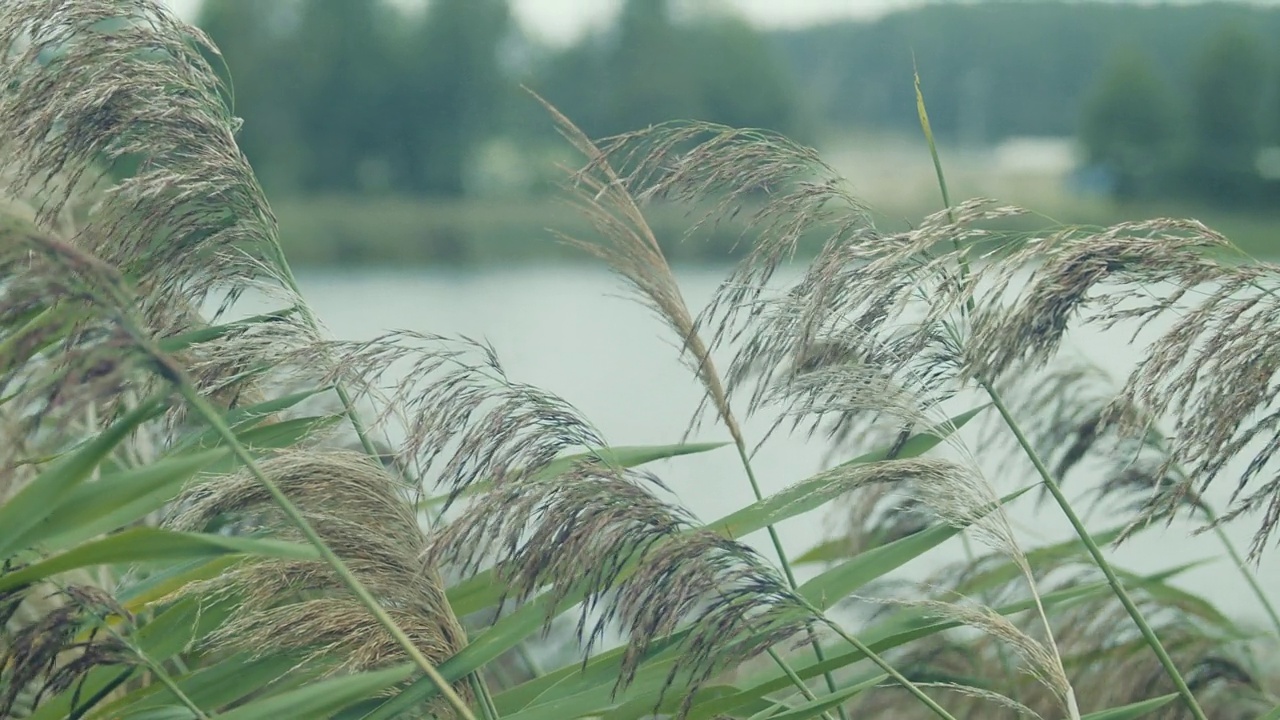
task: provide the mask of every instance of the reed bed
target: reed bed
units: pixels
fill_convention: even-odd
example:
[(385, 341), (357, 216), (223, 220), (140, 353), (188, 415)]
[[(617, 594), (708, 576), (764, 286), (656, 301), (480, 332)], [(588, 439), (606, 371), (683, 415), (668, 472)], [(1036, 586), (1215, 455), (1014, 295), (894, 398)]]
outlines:
[[(584, 219), (559, 237), (611, 267), (670, 335), (706, 400), (672, 446), (615, 445), (568, 401), (508, 375), (495, 348), (468, 340), (395, 331), (362, 343), (329, 338), (295, 283), (269, 204), (234, 140), (237, 127), (225, 67), (213, 43), (151, 0), (8, 0), (0, 10), (0, 138), (5, 215), (0, 228), (0, 499), (0, 716), (23, 718), (872, 718), (1235, 718), (1280, 716), (1275, 661), (1280, 620), (1254, 577), (1280, 516), (1276, 475), (1276, 267), (1250, 259), (1201, 222), (1171, 219), (1016, 233), (1001, 224), (1027, 212), (984, 199), (951, 203), (940, 166), (941, 209), (905, 232), (884, 232), (817, 152), (769, 133), (684, 121), (594, 141), (549, 105), (548, 113), (583, 160), (567, 172), (563, 197)], [(1178, 573), (1115, 567), (1106, 547), (1184, 516), (1196, 520), (1248, 580), (1275, 628), (1249, 629), (1171, 582)], [(722, 222), (741, 228), (742, 258), (706, 308), (689, 308), (647, 216), (652, 206), (689, 205), (691, 238)], [(646, 465), (655, 460), (708, 451), (735, 453), (750, 501), (717, 519), (696, 518)], [(1062, 349), (1072, 327), (1149, 332), (1158, 317), (1173, 320), (1146, 343), (1133, 375), (1111, 385)], [(753, 450), (777, 433), (800, 435), (846, 459), (772, 496), (762, 493)], [(1008, 507), (1039, 497), (1078, 534), (1058, 545), (1032, 545), (1009, 519)], [(845, 534), (797, 558), (785, 553), (777, 524), (801, 515), (846, 517)], [(965, 543), (968, 558), (922, 583), (902, 583), (899, 569), (945, 542)], [(1063, 488), (1068, 474), (1124, 522), (1090, 530)], [(777, 282), (802, 237), (827, 239), (795, 283)], [(548, 633), (573, 640), (581, 659), (562, 667), (541, 666)], [(1224, 523), (1254, 521), (1257, 534), (1242, 553), (1219, 531)], [(248, 316), (240, 300), (248, 292), (273, 299), (276, 311)], [(1230, 505), (1211, 509), (1205, 488), (1231, 484)], [(749, 438), (744, 418), (765, 417), (772, 431)], [(1033, 475), (994, 477), (990, 468), (1031, 467)], [(770, 554), (743, 541), (767, 535)], [(688, 443), (691, 432), (723, 443)]]

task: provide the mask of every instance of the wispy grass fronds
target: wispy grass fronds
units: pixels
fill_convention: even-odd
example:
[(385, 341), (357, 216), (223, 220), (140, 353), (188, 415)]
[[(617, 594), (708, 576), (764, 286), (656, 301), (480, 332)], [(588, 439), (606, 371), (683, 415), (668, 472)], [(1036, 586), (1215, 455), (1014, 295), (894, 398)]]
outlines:
[[(1223, 625), (1202, 607), (1163, 602), (1154, 595), (1141, 600), (1146, 616), (1151, 617), (1162, 640), (1180, 667), (1186, 668), (1186, 681), (1209, 716), (1227, 718), (1255, 717), (1273, 704), (1266, 701), (1265, 675), (1249, 656), (1252, 642), (1244, 630)], [(1132, 628), (1127, 612), (1112, 602), (1093, 601), (1072, 608), (1057, 619), (1057, 636), (1069, 659), (1086, 711), (1127, 704), (1173, 692), (1175, 688), (1162, 667), (1145, 650), (1142, 638)], [(1186, 709), (1175, 705), (1163, 712), (1167, 718), (1191, 717)], [(1270, 643), (1259, 636), (1258, 643)]]
[(920, 600), (900, 600), (894, 601), (908, 607), (918, 608), (935, 617), (948, 619), (978, 630), (1013, 650), (1021, 660), (1017, 670), (1027, 673), (1055, 696), (1058, 705), (1057, 710), (1071, 718), (1078, 715), (1071, 682), (1067, 677), (1056, 648), (1047, 646), (1024, 631), (1007, 618), (984, 604), (924, 599)]
[[(958, 528), (969, 528), (987, 546), (1024, 565), (1025, 557), (1007, 517), (1000, 508), (1001, 503), (982, 474), (970, 464), (935, 458), (916, 458), (889, 460), (866, 464), (843, 465), (821, 473), (818, 477), (830, 477), (834, 481), (824, 489), (815, 489), (815, 493), (828, 493), (834, 498), (846, 494), (873, 508), (878, 498), (872, 497), (868, 503), (862, 493), (880, 488), (890, 488), (907, 499), (883, 513), (867, 512), (858, 514), (864, 523), (854, 528), (858, 535), (908, 534), (923, 521), (934, 518)], [(914, 515), (914, 520), (908, 520), (906, 528), (898, 525), (904, 510)], [(888, 520), (887, 528), (880, 525)]]
[[(774, 148), (763, 133), (725, 130), (701, 147), (715, 147), (709, 156), (751, 154), (758, 162), (729, 167), (711, 163), (709, 158), (687, 157), (669, 159), (682, 163), (692, 160), (693, 173), (667, 185), (657, 179), (671, 169), (665, 164), (669, 151), (715, 128), (700, 124), (662, 126), (670, 133), (642, 133), (619, 137), (602, 148), (544, 100), (561, 133), (586, 157), (587, 164), (571, 176), (570, 188), (582, 213), (593, 221), (600, 236), (595, 242), (563, 238), (602, 259), (634, 287), (642, 300), (677, 334), (682, 353), (706, 391), (689, 427), (692, 431), (709, 407), (731, 435), (755, 500), (764, 499), (739, 419), (731, 408), (729, 393), (710, 353), (717, 340), (706, 341), (688, 307), (641, 206), (673, 189), (678, 200), (705, 196), (714, 189), (730, 189), (719, 211), (726, 212), (748, 193), (768, 189), (772, 181), (793, 174), (806, 165), (822, 165), (811, 151), (780, 139)], [(759, 242), (755, 249), (766, 256), (769, 268), (758, 280), (766, 283), (777, 263), (794, 248), (806, 224), (792, 222), (785, 208), (805, 207), (816, 215), (825, 215), (827, 202), (839, 199), (847, 201), (840, 211), (845, 228), (865, 225), (865, 215), (846, 193), (835, 183), (802, 182), (786, 197), (783, 208), (766, 206), (755, 218), (779, 232), (777, 243)], [(835, 631), (864, 652), (941, 717), (949, 717), (945, 711), (859, 641), (826, 620)], [(794, 593), (799, 586), (776, 527), (766, 526), (789, 592)], [(765, 644), (768, 653), (807, 697), (809, 693), (777, 651)], [(807, 634), (816, 659), (823, 663), (826, 655), (812, 627)], [(824, 673), (828, 691), (836, 692), (835, 676)], [(644, 139), (659, 141), (660, 148), (644, 151)], [(687, 181), (696, 187), (682, 196), (680, 188)], [(728, 170), (722, 175), (699, 173), (712, 168)], [(758, 171), (743, 178), (739, 170)], [(640, 140), (638, 149), (631, 141)]]
[[(1096, 231), (1069, 227), (1045, 237), (1025, 242), (1001, 262), (986, 270), (993, 283), (989, 301), (974, 321), (974, 352), (970, 364), (970, 373), (995, 381), (1014, 368), (1039, 367), (1054, 355), (1070, 322), (1087, 310), (1105, 327), (1124, 319), (1148, 320), (1175, 306), (1191, 292), (1209, 282), (1231, 279), (1248, 282), (1260, 275), (1259, 269), (1226, 265), (1210, 253), (1223, 254), (1233, 249), (1228, 240), (1195, 220), (1158, 219), (1123, 223)], [(1030, 278), (1017, 288), (1015, 303), (1007, 307), (1003, 302), (1016, 274), (1031, 268)]]
[(700, 334), (694, 316), (686, 302), (658, 241), (645, 216), (637, 187), (620, 173), (614, 154), (602, 149), (557, 110), (540, 99), (554, 119), (559, 130), (587, 160), (586, 165), (572, 174), (568, 187), (575, 209), (594, 224), (599, 238), (592, 240), (561, 235), (563, 240), (601, 259), (633, 287), (640, 301), (652, 310), (676, 335), (682, 353), (706, 391), (704, 402), (712, 406), (737, 441), (742, 434), (729, 407), (728, 395), (711, 359), (709, 347)]
[(232, 116), (220, 57), (208, 39), (153, 0), (13, 0), (0, 11), (0, 44), (5, 60), (0, 71), (0, 141), (12, 174), (6, 178), (8, 194), (19, 197), (39, 196), (37, 219), (43, 228), (55, 222), (72, 198), (90, 186), (104, 189), (99, 201), (86, 213), (76, 243), (122, 271), (139, 289), (145, 318), (175, 305), (198, 304), (207, 293), (220, 286), (233, 292), (241, 280), (270, 273), (277, 251), (275, 222), (252, 171), (233, 140), (238, 121)]
[[(43, 697), (54, 695), (71, 687), (93, 669), (104, 666), (127, 666), (135, 662), (127, 647), (112, 636), (95, 630), (81, 603), (91, 600), (97, 605), (109, 608), (112, 614), (128, 615), (111, 597), (97, 588), (68, 586), (60, 594), (75, 598), (76, 602), (58, 602), (39, 620), (17, 630), (0, 645), (0, 717), (19, 717), (38, 706)], [(16, 609), (16, 602), (6, 607)]]
[(790, 259), (800, 238), (817, 226), (828, 228), (835, 237), (853, 236), (870, 229), (869, 213), (838, 174), (815, 151), (769, 131), (735, 128), (704, 122), (673, 122), (604, 140), (589, 172), (608, 164), (618, 169), (615, 181), (642, 205), (658, 200), (702, 206), (704, 214), (687, 232), (692, 235), (704, 224), (746, 215), (751, 247), (746, 260), (725, 285), (733, 308), (759, 296), (758, 288), (768, 283), (778, 265)]
[[(341, 558), (431, 662), (438, 664), (466, 645), (465, 634), (449, 606), (438, 570), (424, 559), (428, 543), (400, 483), (369, 458), (359, 454), (308, 449), (280, 453), (260, 463), (260, 468), (300, 509), (328, 546)], [(188, 593), (230, 593), (241, 601), (234, 616), (209, 639), (216, 647), (258, 654), (299, 653), (334, 670), (365, 670), (405, 661), (403, 650), (327, 565), (320, 561), (259, 560), (247, 561), (218, 579), (190, 587)], [(216, 523), (234, 522), (244, 532), (266, 531), (289, 539), (298, 535), (253, 476), (243, 472), (231, 477), (218, 477), (191, 487), (175, 504), (178, 512), (166, 522), (170, 528), (201, 531)]]
[(552, 608), (572, 597), (585, 597), (577, 631), (588, 650), (615, 625), (626, 633), (627, 647), (617, 687), (627, 686), (652, 642), (687, 627), (689, 633), (667, 683), (687, 682), (690, 695), (717, 670), (741, 663), (800, 631), (814, 618), (772, 570), (749, 547), (698, 529), (688, 512), (661, 500), (653, 491), (660, 484), (652, 476), (585, 463), (551, 481), (528, 478), (502, 483), (474, 501), (432, 538), (432, 561), (473, 571), (490, 559), (512, 598), (522, 602), (545, 588)]
[(931, 515), (918, 498), (918, 494), (908, 489), (883, 485), (875, 487), (863, 487), (850, 494), (847, 502), (839, 506), (839, 516), (846, 520), (840, 531), (839, 538), (844, 545), (845, 554), (852, 556), (873, 548), (923, 531), (930, 526)]
[[(1000, 278), (998, 288), (1023, 269), (1033, 268), (1012, 304), (990, 303), (975, 321), (972, 373), (986, 377), (1042, 366), (1056, 353), (1070, 322), (1091, 322), (1104, 329), (1146, 329), (1158, 318), (1172, 318), (1171, 326), (1157, 332), (1106, 419), (1142, 436), (1155, 418), (1174, 422), (1168, 457), (1193, 479), (1168, 495), (1159, 511), (1167, 512), (1189, 492), (1200, 493), (1225, 472), (1232, 459), (1248, 460), (1236, 481), (1229, 518), (1266, 507), (1251, 553), (1256, 558), (1280, 515), (1275, 484), (1268, 480), (1245, 497), (1245, 489), (1268, 470), (1276, 450), (1273, 375), (1278, 365), (1267, 350), (1274, 341), (1275, 267), (1262, 263), (1243, 265), (1230, 261), (1234, 249), (1227, 239), (1197, 221), (1160, 219), (1119, 225), (1095, 231), (1064, 231), (1020, 249), (989, 273)], [(1128, 408), (1144, 408), (1145, 414), (1133, 415)]]
[[(129, 310), (120, 275), (109, 265), (60, 238), (10, 217), (0, 233), (0, 322), (5, 330), (0, 340), (0, 390), (6, 399), (6, 415), (20, 430), (9, 450), (28, 442), (34, 452), (47, 437), (62, 435), (73, 423), (83, 422), (91, 408), (117, 403), (126, 396), (125, 387), (145, 392), (146, 383), (138, 383), (145, 360), (114, 317)], [(8, 463), (20, 462), (22, 457), (5, 457)]]
[[(294, 362), (302, 348), (313, 348), (317, 342), (314, 330), (295, 308), (282, 308), (274, 312), (237, 325), (232, 322), (218, 328), (215, 337), (192, 342), (173, 355), (186, 369), (196, 387), (220, 408), (231, 409), (252, 405), (265, 400), (268, 392), (283, 394), (294, 384), (301, 389), (315, 384), (320, 374), (315, 367)], [(183, 322), (193, 335), (200, 334), (204, 321), (192, 316)]]
[(977, 700), (986, 702), (1010, 711), (1016, 716), (1032, 718), (1036, 720), (1043, 720), (1041, 715), (1029, 707), (1000, 693), (985, 689), (953, 682), (922, 682), (917, 685), (923, 688), (944, 690)]
[[(1029, 372), (1012, 379), (1001, 389), (1010, 400), (1038, 454), (1050, 463), (1061, 482), (1078, 475), (1098, 480), (1090, 489), (1096, 507), (1114, 509), (1144, 521), (1176, 509), (1178, 504), (1209, 511), (1196, 492), (1189, 492), (1178, 468), (1170, 462), (1166, 439), (1146, 410), (1124, 404), (1119, 384), (1097, 366), (1076, 358), (1065, 358), (1041, 372)], [(996, 428), (990, 434), (989, 443), (1008, 442), (1008, 438)], [(1143, 433), (1122, 432), (1123, 425), (1147, 428)], [(1011, 452), (1021, 452), (1014, 445)]]
[(416, 469), (416, 479), (429, 487), (437, 484), (449, 492), (451, 503), (457, 495), (484, 482), (503, 484), (534, 475), (567, 451), (583, 452), (606, 445), (596, 429), (569, 403), (554, 394), (509, 377), (492, 346), (466, 338), (456, 339), (401, 331), (360, 343), (324, 343), (322, 350), (303, 349), (297, 353), (296, 362), (319, 355), (333, 359), (323, 381), (346, 383), (356, 399), (370, 401), (375, 408), (372, 425), (379, 428), (403, 427), (404, 438), (394, 453), (399, 462)]
[[(209, 327), (201, 312), (207, 298), (222, 300), (221, 314), (249, 287), (276, 293), (286, 309), (302, 304), (279, 283), (280, 262), (275, 221), (248, 164), (236, 145), (225, 68), (210, 41), (153, 0), (90, 0), (86, 2), (16, 0), (0, 7), (0, 88), (0, 147), (6, 155), (0, 185), (7, 197), (28, 202), (30, 226), (91, 259), (130, 287), (128, 313), (136, 312), (146, 331), (162, 338)], [(26, 334), (15, 340), (16, 349), (43, 350), (38, 335), (78, 337), (91, 330), (66, 302), (85, 288), (26, 286), (38, 268), (23, 264), (21, 237), (5, 237), (16, 257), (3, 268), (8, 294), (22, 293), (33, 318), (13, 317)], [(252, 389), (252, 374), (271, 364), (271, 357), (229, 337), (187, 349), (184, 360), (198, 367), (198, 385), (225, 406)], [(280, 331), (275, 341), (293, 346), (312, 340), (307, 333), (288, 338)], [(26, 222), (5, 220), (5, 233), (21, 235)]]
[[(1005, 557), (993, 555), (947, 567), (930, 581), (961, 592), (976, 591), (975, 602), (959, 606), (944, 600), (919, 600), (933, 585), (897, 590), (894, 594), (911, 613), (916, 605), (950, 618), (983, 631), (979, 636), (958, 630), (929, 637), (904, 649), (892, 659), (925, 687), (929, 681), (957, 683), (1005, 695), (1044, 717), (1062, 717), (1062, 698), (1055, 688), (1036, 677), (1022, 653), (1043, 645), (1044, 624), (1031, 612), (987, 619), (990, 608), (1025, 603), (1026, 586)], [(1186, 669), (1186, 679), (1210, 718), (1252, 718), (1270, 709), (1271, 680), (1265, 663), (1257, 660), (1273, 651), (1274, 640), (1237, 626), (1203, 600), (1160, 585), (1154, 578), (1151, 593), (1135, 587), (1133, 594), (1179, 666)], [(1106, 594), (1085, 594), (1066, 602), (1056, 601), (1051, 616), (1052, 634), (1083, 714), (1118, 707), (1176, 691), (1163, 666), (1148, 652), (1127, 611)], [(1037, 580), (1048, 598), (1099, 583), (1099, 573), (1078, 553), (1054, 553), (1035, 552)], [(902, 693), (885, 691), (871, 696), (856, 707), (865, 717), (904, 718), (928, 716)], [(990, 717), (992, 699), (977, 693), (963, 705), (949, 705), (959, 717)], [(1186, 708), (1173, 702), (1152, 716), (1172, 720), (1193, 717)], [(951, 597), (952, 589), (938, 597)]]
[(832, 236), (823, 251), (798, 280), (784, 292), (771, 292), (761, 285), (749, 306), (735, 307), (739, 290), (725, 285), (706, 320), (717, 324), (717, 337), (732, 339), (733, 357), (725, 381), (732, 392), (748, 396), (750, 413), (785, 411), (809, 404), (817, 412), (807, 430), (810, 434), (823, 430), (839, 443), (876, 435), (907, 432), (914, 426), (943, 424), (942, 405), (956, 393), (963, 363), (965, 332), (960, 312), (974, 291), (970, 281), (959, 276), (944, 258), (934, 258), (929, 251), (956, 233), (987, 237), (991, 232), (968, 225), (996, 221), (1014, 211), (981, 202), (961, 208), (954, 222), (943, 214), (932, 216), (913, 232), (887, 236), (870, 230), (851, 236)]
[[(925, 219), (916, 229), (893, 235), (836, 223), (834, 229), (802, 203), (765, 204), (774, 212), (827, 233), (830, 240), (799, 282), (778, 297), (767, 298), (770, 254), (765, 253), (765, 270), (750, 267), (762, 258), (752, 257), (721, 290), (706, 321), (717, 319), (717, 340), (734, 340), (736, 355), (725, 378), (728, 393), (748, 392), (757, 402), (819, 362), (872, 365), (857, 374), (888, 379), (927, 398), (947, 398), (951, 391), (1041, 369), (1056, 355), (1072, 323), (1091, 323), (1103, 329), (1150, 330), (1157, 317), (1174, 317), (1172, 328), (1156, 334), (1141, 365), (1125, 385), (1121, 408), (1144, 407), (1148, 418), (1172, 418), (1175, 440), (1167, 452), (1202, 492), (1237, 456), (1246, 460), (1227, 519), (1252, 510), (1266, 510), (1252, 550), (1255, 557), (1280, 515), (1280, 485), (1266, 480), (1249, 495), (1244, 491), (1267, 473), (1277, 449), (1273, 357), (1264, 349), (1274, 346), (1274, 267), (1232, 262), (1234, 250), (1227, 239), (1196, 221), (1164, 219), (1122, 223), (1106, 228), (1064, 228), (1036, 237), (999, 232), (1000, 221), (1025, 212), (980, 199), (962, 203)], [(598, 188), (624, 187), (632, 197), (709, 200), (722, 215), (764, 184), (809, 183), (811, 170), (792, 149), (749, 133), (720, 135), (711, 127), (661, 126), (627, 135), (598, 151), (592, 166), (628, 168)], [(1105, 422), (1131, 425), (1145, 420), (1112, 409)], [(767, 247), (772, 226), (765, 222), (760, 232)], [(985, 253), (971, 263), (975, 246)]]

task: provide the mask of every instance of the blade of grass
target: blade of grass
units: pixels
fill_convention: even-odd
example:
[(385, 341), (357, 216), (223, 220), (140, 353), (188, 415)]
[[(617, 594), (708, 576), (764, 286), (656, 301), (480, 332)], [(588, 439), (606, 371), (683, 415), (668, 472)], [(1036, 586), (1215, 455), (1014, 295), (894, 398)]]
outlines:
[[(1031, 444), (1007, 406), (998, 390), (985, 378), (977, 378), (978, 383), (987, 394), (1023, 451), (1031, 461), (1046, 487), (1102, 572), (1118, 598), (1163, 667), (1196, 720), (1208, 720), (1183, 677), (1143, 614), (1133, 601), (1113, 569), (1093, 539), (1040, 456)], [(915, 92), (920, 120), (932, 157), (944, 205), (950, 217), (954, 222), (953, 207), (928, 117), (918, 71), (913, 68)], [(958, 259), (962, 280), (969, 277), (969, 267), (966, 250), (959, 247), (957, 240)], [(972, 316), (975, 306), (974, 299), (970, 295), (966, 300), (965, 310)]]
[(167, 692), (175, 698), (198, 720), (208, 720), (209, 716), (183, 691), (165, 669), (162, 664), (156, 661), (146, 652), (130, 639), (121, 634), (106, 618), (101, 616), (95, 609), (81, 604), (82, 608), (97, 619), (99, 626), (125, 647), (146, 666), (148, 670), (165, 688)]
[(1141, 717), (1161, 708), (1178, 698), (1177, 692), (1163, 696), (1115, 708), (1094, 712), (1083, 716), (1081, 720), (1130, 720)]
[(193, 453), (184, 453), (160, 459), (137, 468), (102, 475), (98, 482), (79, 485), (53, 510), (40, 527), (38, 535), (25, 538), (26, 542), (38, 542), (45, 551), (63, 549), (93, 537), (131, 524), (158, 510), (174, 497), (192, 476), (228, 455), (225, 449)]
[[(256, 659), (238, 654), (211, 666), (203, 667), (175, 681), (191, 700), (203, 707), (220, 708), (249, 696), (261, 693), (274, 681), (296, 670), (300, 658), (287, 655), (273, 655)], [(163, 704), (163, 695), (154, 685), (137, 689), (101, 708), (96, 714), (101, 717), (133, 717), (136, 712), (154, 708)]]
[(833, 694), (793, 708), (785, 712), (775, 715), (771, 715), (772, 720), (806, 720), (815, 716), (824, 710), (845, 702), (860, 693), (875, 687), (888, 677), (887, 675), (879, 675), (845, 688)]
[(252, 702), (217, 716), (223, 720), (277, 720), (282, 717), (309, 718), (325, 717), (370, 696), (378, 693), (404, 680), (414, 673), (415, 667), (413, 663), (405, 663), (391, 668), (339, 677), (308, 684), (300, 688)]
[(36, 478), (0, 507), (0, 558), (11, 556), (30, 531), (35, 530), (74, 489), (90, 477), (96, 467), (131, 433), (144, 422), (157, 414), (169, 393), (165, 392), (142, 403), (77, 450), (59, 460), (51, 467), (40, 473)]
[(308, 545), (271, 539), (222, 536), (198, 533), (182, 533), (147, 527), (135, 527), (79, 546), (63, 554), (0, 575), (0, 592), (11, 590), (72, 569), (95, 565), (149, 562), (163, 560), (183, 560), (232, 554), (245, 554), (301, 560), (319, 559), (319, 555)]
[[(156, 365), (156, 373), (173, 385), (194, 412), (213, 428), (258, 483), (262, 485), (288, 519), (314, 547), (347, 587), (384, 628), (420, 670), (439, 685), (440, 692), (464, 720), (476, 720), (471, 711), (450, 685), (444, 681), (435, 667), (421, 652), (365, 586), (325, 542), (297, 507), (283, 492), (278, 485), (264, 474), (246, 447), (242, 444), (217, 410), (199, 392), (185, 371), (158, 348), (131, 318), (123, 315), (120, 320), (138, 347), (148, 355)], [(130, 307), (127, 296), (116, 299), (121, 307)]]

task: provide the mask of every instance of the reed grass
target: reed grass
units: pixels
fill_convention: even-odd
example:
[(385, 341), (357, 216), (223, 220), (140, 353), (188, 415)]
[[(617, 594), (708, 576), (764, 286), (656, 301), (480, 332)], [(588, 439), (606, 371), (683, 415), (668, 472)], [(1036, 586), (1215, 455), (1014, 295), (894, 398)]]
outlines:
[[(151, 0), (10, 0), (0, 11), (0, 144), (8, 161), (0, 180), (9, 201), (0, 235), (0, 549), (0, 715), (32, 718), (281, 717), (397, 718), (892, 717), (1245, 718), (1276, 711), (1275, 636), (1258, 636), (1170, 581), (1179, 573), (1116, 568), (1102, 547), (1191, 511), (1211, 530), (1262, 509), (1250, 558), (1259, 563), (1276, 520), (1273, 266), (1249, 260), (1221, 235), (1190, 219), (1012, 232), (1004, 221), (1027, 213), (980, 199), (952, 204), (921, 106), (946, 208), (904, 231), (887, 233), (817, 152), (766, 132), (680, 122), (595, 141), (547, 106), (584, 166), (569, 169), (564, 195), (584, 219), (559, 237), (613, 268), (671, 334), (706, 398), (683, 432), (727, 436), (751, 493), (743, 505), (710, 522), (691, 514), (646, 463), (719, 448), (720, 444), (614, 445), (568, 401), (510, 376), (493, 346), (403, 331), (356, 343), (328, 338), (294, 281), (269, 204), (239, 149), (224, 64), (209, 40)], [(650, 217), (654, 207), (688, 206), (691, 241), (720, 226), (741, 234), (743, 258), (706, 309), (688, 307)], [(1118, 390), (1080, 393), (1087, 374), (1064, 372), (1063, 336), (1071, 327), (1150, 328), (1163, 315), (1173, 319)], [(1004, 494), (987, 458), (1021, 452), (1078, 535), (1054, 546), (1029, 546), (1007, 514), (1027, 488)], [(800, 435), (855, 457), (769, 496), (751, 454), (778, 432)], [(784, 520), (824, 511), (849, 515), (851, 538), (789, 557), (777, 528)], [(1094, 464), (1105, 468), (1098, 499), (1129, 514), (1105, 533), (1089, 530), (1059, 481)], [(969, 559), (920, 584), (903, 584), (897, 571), (958, 534), (971, 541)], [(581, 661), (550, 669), (524, 662), (551, 631), (575, 642)], [(776, 270), (816, 236), (822, 246), (796, 282), (782, 287)], [(1229, 508), (1209, 513), (1202, 490), (1226, 476), (1237, 484)], [(251, 291), (280, 304), (277, 313), (246, 315), (239, 301)], [(742, 539), (763, 531), (776, 557), (765, 558)], [(765, 437), (747, 439), (746, 417), (767, 419)], [(970, 421), (999, 415), (979, 445)], [(853, 617), (838, 611), (860, 602), (880, 609)], [(1228, 543), (1236, 571), (1253, 572)]]

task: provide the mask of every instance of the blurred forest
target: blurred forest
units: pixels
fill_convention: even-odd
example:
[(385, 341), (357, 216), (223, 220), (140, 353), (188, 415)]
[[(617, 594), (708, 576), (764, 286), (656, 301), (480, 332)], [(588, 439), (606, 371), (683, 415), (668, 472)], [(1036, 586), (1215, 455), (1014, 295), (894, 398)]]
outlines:
[(1025, 136), (1074, 137), (1080, 142), (1079, 174), (1112, 198), (1189, 200), (1217, 207), (1268, 209), (1280, 195), (1280, 8), (1240, 4), (1161, 5), (1087, 2), (996, 2), (932, 5), (890, 14), (871, 22), (840, 22), (801, 30), (760, 32), (718, 3), (625, 0), (614, 26), (565, 48), (534, 42), (514, 21), (506, 0), (272, 0), (205, 0), (197, 19), (224, 51), (235, 82), (236, 113), (245, 120), (240, 140), (269, 190), (280, 196), (476, 198), (499, 193), (533, 196), (548, 189), (564, 150), (543, 110), (519, 89), (523, 84), (544, 95), (595, 137), (671, 119), (690, 118), (773, 129), (819, 146), (860, 132), (918, 133), (912, 79), (913, 57), (924, 84), (934, 128), (944, 146), (982, 148)]

